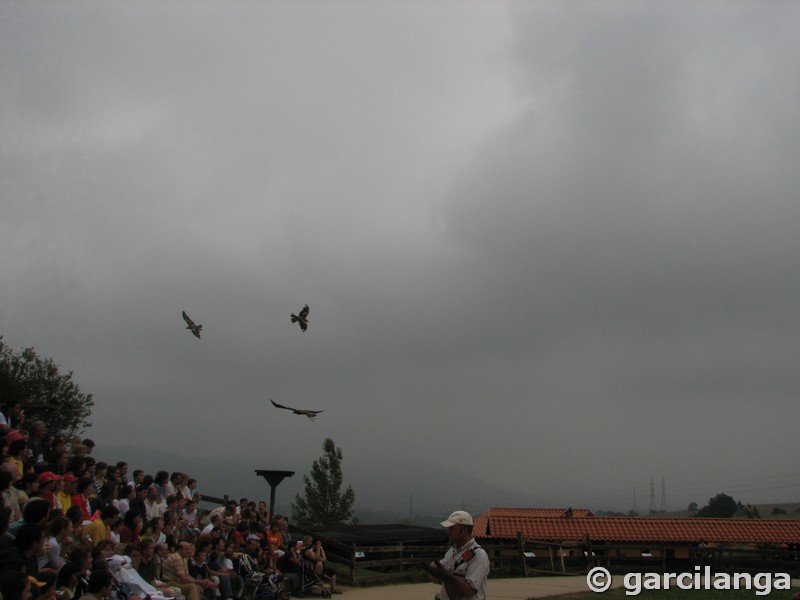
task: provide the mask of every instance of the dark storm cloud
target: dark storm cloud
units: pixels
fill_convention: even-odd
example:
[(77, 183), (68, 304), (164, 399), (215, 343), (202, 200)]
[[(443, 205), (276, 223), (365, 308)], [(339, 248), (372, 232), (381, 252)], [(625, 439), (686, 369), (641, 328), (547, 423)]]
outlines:
[[(727, 481), (744, 489), (769, 463), (779, 475), (790, 463), (798, 342), (798, 174), (798, 45), (791, 27), (798, 14), (793, 4), (511, 3), (379, 4), (365, 3), (153, 4), (3, 4), (0, 109), (3, 285), (0, 289), (1, 332), (12, 345), (33, 345), (71, 370), (97, 399), (92, 436), (116, 442), (121, 419), (131, 440), (158, 440), (167, 451), (199, 454), (235, 439), (237, 456), (269, 456), (279, 467), (302, 469), (320, 452), (316, 437), (327, 436), (362, 458), (402, 452), (564, 504), (603, 502), (625, 509), (632, 489), (664, 476), (682, 502), (703, 501)], [(271, 412), (267, 399), (325, 411), (313, 428)], [(288, 318), (308, 302), (310, 330), (302, 335)], [(205, 326), (201, 341), (182, 328), (181, 309)], [(763, 436), (756, 432), (766, 410), (779, 414)]]

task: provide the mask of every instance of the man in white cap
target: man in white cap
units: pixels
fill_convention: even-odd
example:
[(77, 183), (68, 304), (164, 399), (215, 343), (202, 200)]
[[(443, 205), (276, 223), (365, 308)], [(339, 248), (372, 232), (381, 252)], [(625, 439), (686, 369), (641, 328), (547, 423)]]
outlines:
[(477, 600), (485, 600), (487, 596), (487, 578), (490, 566), (487, 552), (477, 544), (473, 536), (473, 518), (468, 512), (456, 511), (440, 524), (448, 529), (448, 540), (452, 544), (441, 561), (435, 561), (424, 566), (434, 583), (441, 584), (441, 589), (437, 597), (441, 600), (460, 600), (464, 598), (473, 598)]

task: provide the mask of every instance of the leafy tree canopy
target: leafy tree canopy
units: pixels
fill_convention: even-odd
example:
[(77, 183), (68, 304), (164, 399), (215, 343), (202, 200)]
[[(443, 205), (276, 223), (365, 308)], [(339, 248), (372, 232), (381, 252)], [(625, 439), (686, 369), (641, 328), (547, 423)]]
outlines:
[(0, 338), (0, 404), (17, 401), (21, 404), (25, 412), (25, 424), (40, 420), (44, 422), (49, 432), (67, 438), (79, 433), (89, 426), (88, 420), (93, 404), (92, 394), (83, 394), (76, 383), (72, 380), (73, 372), (61, 373), (51, 358), (40, 357), (31, 346), (16, 353)]
[(734, 516), (739, 509), (739, 504), (730, 496), (721, 492), (714, 497), (709, 499), (708, 504), (700, 509), (695, 516), (700, 517), (710, 517), (729, 518)]
[(292, 518), (298, 525), (306, 527), (312, 526), (342, 524), (353, 520), (353, 505), (356, 497), (350, 485), (343, 493), (341, 489), (343, 480), (341, 465), (343, 457), (342, 450), (336, 446), (332, 439), (326, 438), (323, 444), (323, 455), (313, 463), (310, 475), (304, 475), (305, 497), (297, 495), (292, 507)]

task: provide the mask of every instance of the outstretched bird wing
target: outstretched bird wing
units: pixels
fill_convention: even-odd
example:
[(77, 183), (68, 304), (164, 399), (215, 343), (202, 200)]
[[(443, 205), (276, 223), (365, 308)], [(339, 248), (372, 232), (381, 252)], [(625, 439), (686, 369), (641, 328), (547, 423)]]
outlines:
[(303, 309), (296, 316), (293, 312), (291, 315), (291, 323), (299, 323), (300, 328), (304, 333), (308, 327), (308, 322), (307, 317), (309, 313), (309, 306), (305, 305)]
[(270, 401), (275, 407), (291, 411), (295, 414), (305, 416), (312, 420), (314, 420), (317, 414), (325, 411), (323, 410), (318, 410), (298, 409), (282, 405), (277, 403), (273, 400), (270, 399)]
[(193, 320), (188, 316), (184, 310), (182, 313), (183, 318), (187, 325), (187, 329), (190, 329), (193, 334), (199, 339), (201, 339), (200, 331), (202, 330), (202, 325), (195, 324)]

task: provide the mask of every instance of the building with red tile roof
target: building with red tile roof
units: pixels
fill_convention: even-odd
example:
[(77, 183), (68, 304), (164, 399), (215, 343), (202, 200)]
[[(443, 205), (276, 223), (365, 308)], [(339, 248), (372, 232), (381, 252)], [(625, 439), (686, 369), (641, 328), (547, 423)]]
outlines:
[(800, 520), (764, 520), (758, 519), (639, 517), (597, 517), (585, 509), (572, 509), (571, 514), (565, 509), (491, 508), (476, 519), (474, 532), (477, 538), (501, 539), (517, 539), (520, 535), (523, 539), (553, 542), (581, 541), (587, 538), (595, 542), (636, 543), (713, 543), (760, 544), (800, 544)]
[(498, 564), (515, 560), (523, 564), (526, 573), (531, 570), (564, 572), (585, 570), (595, 564), (638, 566), (655, 563), (665, 567), (674, 560), (683, 565), (716, 563), (730, 565), (734, 561), (747, 565), (755, 561), (776, 560), (795, 569), (800, 558), (800, 520), (773, 520), (710, 518), (628, 517), (598, 517), (586, 509), (491, 508), (475, 519), (474, 534), (482, 545), (493, 549), (492, 556)]

